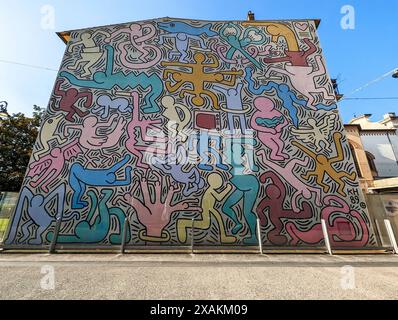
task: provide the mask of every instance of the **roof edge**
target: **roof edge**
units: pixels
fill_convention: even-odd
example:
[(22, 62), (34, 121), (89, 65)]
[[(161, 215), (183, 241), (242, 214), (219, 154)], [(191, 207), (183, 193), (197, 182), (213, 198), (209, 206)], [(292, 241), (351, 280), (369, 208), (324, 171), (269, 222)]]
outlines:
[[(66, 44), (70, 40), (70, 33), (85, 30), (95, 28), (109, 27), (121, 24), (125, 24), (133, 22), (137, 22), (153, 20), (170, 19), (174, 19), (192, 21), (192, 20), (197, 21), (209, 22), (213, 21), (218, 22), (228, 22), (232, 21), (241, 22), (248, 22), (248, 20), (213, 20), (191, 19), (184, 18), (166, 17), (161, 17), (159, 18), (155, 18), (142, 20), (132, 21), (121, 23), (111, 24), (99, 26), (82, 28), (59, 32), (56, 32), (57, 36)], [(310, 18), (308, 19), (282, 19), (274, 20), (276, 19), (270, 20), (253, 20), (259, 22), (266, 22), (295, 21), (314, 21), (317, 30), (321, 22), (321, 19), (316, 19)]]

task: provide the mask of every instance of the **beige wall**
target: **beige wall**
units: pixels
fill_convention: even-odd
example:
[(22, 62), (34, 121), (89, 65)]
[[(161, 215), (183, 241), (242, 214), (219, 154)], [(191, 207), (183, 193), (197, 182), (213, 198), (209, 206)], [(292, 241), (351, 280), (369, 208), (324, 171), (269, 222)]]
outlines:
[(347, 133), (347, 138), (349, 142), (354, 148), (355, 156), (357, 160), (359, 168), (361, 172), (359, 173), (360, 179), (360, 185), (362, 190), (366, 193), (368, 188), (373, 186), (373, 178), (366, 155), (361, 139), (359, 131), (359, 126), (355, 125), (345, 125), (346, 135)]

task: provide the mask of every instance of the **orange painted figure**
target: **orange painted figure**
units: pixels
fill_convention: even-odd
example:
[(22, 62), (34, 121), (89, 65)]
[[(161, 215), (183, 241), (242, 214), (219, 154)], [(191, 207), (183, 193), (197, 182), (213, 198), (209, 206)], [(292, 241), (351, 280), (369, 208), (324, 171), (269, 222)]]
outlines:
[[(223, 84), (227, 86), (235, 86), (237, 76), (243, 76), (243, 70), (238, 71), (234, 68), (229, 71), (224, 71), (206, 72), (205, 69), (213, 68), (215, 69), (219, 67), (219, 63), (215, 55), (211, 53), (205, 53), (198, 52), (194, 54), (194, 59), (195, 63), (167, 62), (161, 62), (161, 66), (180, 67), (191, 68), (190, 72), (166, 68), (163, 73), (163, 79), (166, 80), (165, 83), (166, 88), (170, 93), (174, 93), (184, 85), (189, 84), (192, 89), (183, 88), (178, 95), (182, 98), (187, 94), (193, 95), (192, 102), (196, 107), (202, 107), (205, 103), (203, 96), (208, 96), (211, 100), (214, 108), (219, 109), (218, 100), (217, 96), (211, 91), (206, 89), (205, 86), (208, 83), (212, 83)], [(211, 63), (205, 63), (206, 58), (210, 59)], [(172, 81), (168, 80), (170, 75)]]

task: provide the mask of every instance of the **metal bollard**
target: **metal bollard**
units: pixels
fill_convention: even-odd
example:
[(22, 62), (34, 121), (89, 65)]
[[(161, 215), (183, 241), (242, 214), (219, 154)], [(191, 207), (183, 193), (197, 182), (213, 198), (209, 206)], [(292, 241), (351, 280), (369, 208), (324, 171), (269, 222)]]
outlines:
[(196, 219), (192, 218), (191, 234), (191, 254), (194, 254), (194, 224), (195, 220)]
[(53, 254), (55, 251), (55, 249), (59, 232), (60, 227), (62, 219), (62, 217), (58, 217), (60, 218), (57, 218), (54, 232), (54, 235), (50, 245), (49, 252), (51, 254)]
[(329, 255), (333, 255), (332, 248), (331, 250), (330, 240), (327, 229), (326, 221), (323, 219), (321, 219), (322, 230), (323, 232), (325, 243), (327, 250), (329, 254)]
[(124, 254), (125, 250), (126, 237), (128, 228), (129, 226), (129, 221), (127, 217), (126, 216), (124, 223), (122, 235), (121, 248), (121, 254)]
[(261, 232), (260, 219), (257, 218), (257, 234), (259, 246), (260, 254), (263, 254), (262, 241)]
[(387, 219), (384, 220), (384, 221), (387, 231), (390, 242), (393, 247), (394, 253), (397, 254), (398, 254), (398, 248), (397, 244), (392, 227), (390, 221)]

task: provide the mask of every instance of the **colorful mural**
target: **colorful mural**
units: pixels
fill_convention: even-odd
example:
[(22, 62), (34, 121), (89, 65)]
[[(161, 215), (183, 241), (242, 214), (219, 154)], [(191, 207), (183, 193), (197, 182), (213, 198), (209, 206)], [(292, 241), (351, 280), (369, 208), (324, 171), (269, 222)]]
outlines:
[(53, 238), (56, 218), (62, 219), (57, 244), (108, 246), (121, 244), (125, 220), (128, 224), (126, 239), (128, 245), (148, 245), (179, 246), (189, 243), (193, 227), (196, 245), (258, 245), (256, 222), (260, 219), (263, 244), (271, 246), (313, 246), (323, 244), (321, 218), (326, 220), (335, 247), (362, 247), (376, 244), (338, 112), (332, 85), (326, 71), (314, 21), (199, 21), (165, 18), (75, 31), (71, 32), (65, 55), (27, 173), (16, 210), (4, 244), (20, 246), (49, 245)]

